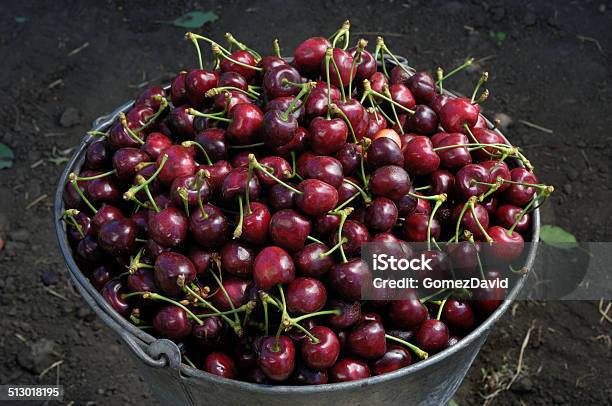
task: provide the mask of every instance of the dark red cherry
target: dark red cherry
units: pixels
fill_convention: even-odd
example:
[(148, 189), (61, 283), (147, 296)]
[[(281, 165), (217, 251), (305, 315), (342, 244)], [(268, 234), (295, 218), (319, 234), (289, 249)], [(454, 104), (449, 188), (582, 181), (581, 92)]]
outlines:
[(248, 81), (239, 72), (233, 72), (224, 72), (220, 75), (218, 83), (218, 87), (234, 87), (246, 91), (248, 90)]
[(414, 330), (423, 322), (427, 319), (428, 315), (427, 309), (413, 293), (412, 297), (402, 300), (392, 300), (388, 308), (388, 316), (390, 320), (394, 325), (403, 329)]
[[(291, 165), (283, 158), (276, 156), (268, 156), (258, 161), (269, 172), (277, 178), (284, 181), (290, 178), (292, 173)], [(271, 187), (279, 183), (277, 181), (262, 170), (257, 169), (255, 172), (260, 182), (267, 187)]]
[(328, 374), (327, 370), (320, 371), (316, 371), (309, 368), (303, 364), (298, 364), (294, 372), (292, 380), (295, 384), (300, 385), (320, 385), (328, 383)]
[(303, 176), (307, 178), (316, 179), (320, 180), (336, 188), (340, 186), (344, 177), (342, 164), (335, 158), (327, 156), (316, 156), (306, 162), (303, 172)]
[(444, 349), (448, 346), (449, 333), (448, 328), (443, 322), (433, 319), (429, 319), (422, 323), (417, 333), (416, 338), (417, 346), (424, 351), (430, 354), (434, 354)]
[(402, 167), (404, 166), (404, 157), (400, 148), (395, 141), (387, 137), (381, 137), (374, 140), (367, 151), (366, 160), (369, 167), (373, 169), (376, 169), (382, 166), (389, 165), (394, 165)]
[[(387, 78), (383, 72), (375, 72), (369, 79), (371, 86), (371, 88), (375, 91), (379, 93), (383, 93), (385, 86), (389, 85), (388, 79)], [(380, 102), (382, 100), (377, 97), (375, 97), (376, 100)]]
[(471, 130), (477, 122), (480, 111), (480, 108), (478, 104), (472, 104), (469, 99), (463, 98), (453, 98), (448, 100), (439, 113), (440, 123), (447, 132), (456, 132), (467, 133), (467, 132), (464, 126), (467, 125)]
[[(221, 61), (221, 72), (236, 72), (240, 74), (248, 81), (258, 72), (254, 69), (243, 66), (244, 65), (252, 66), (256, 66), (255, 60), (252, 54), (247, 51), (243, 50), (238, 50), (233, 53), (227, 58), (223, 58)], [(235, 63), (237, 62), (242, 64)]]
[(257, 176), (252, 176), (249, 182), (249, 173), (248, 168), (243, 167), (239, 167), (234, 169), (226, 176), (221, 185), (221, 198), (227, 203), (235, 203), (238, 197), (245, 197), (248, 182), (249, 195), (250, 199), (255, 200), (259, 198), (261, 188)]
[[(228, 143), (225, 136), (225, 130), (218, 128), (209, 128), (200, 132), (196, 135), (195, 140), (198, 143), (205, 149), (209, 158), (214, 162), (221, 160), (227, 160), (229, 147)], [(202, 153), (198, 150), (197, 150), (198, 154)]]
[(258, 141), (260, 129), (262, 127), (264, 115), (260, 108), (253, 104), (247, 103), (240, 103), (233, 107), (230, 113), (232, 122), (227, 126), (226, 135), (228, 139), (232, 144), (241, 145), (251, 144)]
[(292, 152), (297, 154), (303, 151), (307, 147), (308, 137), (308, 131), (302, 127), (298, 127), (292, 139), (286, 144), (272, 148), (274, 154), (287, 158), (290, 156)]
[(118, 210), (115, 206), (104, 204), (106, 205), (101, 206), (91, 219), (91, 223), (84, 221), (85, 214), (81, 212), (78, 216), (75, 216), (75, 218), (83, 227), (83, 231), (85, 235), (87, 230), (91, 227), (91, 231), (96, 234), (97, 234), (102, 226), (106, 223), (110, 221), (122, 219), (125, 217), (119, 208)]
[(224, 353), (220, 352), (212, 352), (205, 357), (203, 369), (207, 372), (219, 376), (230, 379), (234, 379), (237, 375), (237, 369), (234, 361), (231, 357)]
[(365, 137), (372, 139), (380, 130), (387, 128), (387, 121), (382, 115), (371, 108), (367, 109), (368, 117), (368, 126), (366, 130)]
[(430, 73), (423, 71), (417, 72), (408, 79), (406, 83), (408, 87), (415, 97), (419, 103), (428, 104), (432, 99), (436, 93), (436, 87), (435, 82), (433, 78)]
[(297, 188), (303, 193), (294, 195), (294, 201), (297, 207), (303, 212), (309, 215), (319, 215), (327, 212), (335, 208), (338, 203), (338, 192), (334, 187), (324, 182), (317, 179), (306, 179), (299, 184)]
[[(508, 204), (504, 204), (497, 208), (495, 212), (495, 223), (509, 230), (517, 221), (517, 217), (522, 210), (520, 207), (514, 205)], [(518, 222), (514, 229), (521, 234), (526, 233), (529, 229), (531, 222), (531, 214), (525, 213)]]
[(349, 334), (347, 341), (347, 349), (353, 354), (366, 359), (376, 359), (382, 357), (385, 353), (387, 348), (386, 345), (385, 331), (382, 323), (375, 321), (366, 321), (358, 324)]
[(295, 277), (295, 267), (293, 261), (287, 252), (280, 247), (268, 246), (261, 250), (254, 260), (253, 269), (253, 277), (255, 282), (258, 287), (264, 290), (268, 290), (279, 284), (286, 284), (291, 282)]
[(353, 178), (348, 177), (344, 178), (338, 190), (338, 204), (342, 204), (355, 195), (360, 193), (359, 190), (352, 184), (360, 185), (359, 181)]
[(430, 174), (430, 180), (432, 188), (430, 190), (431, 195), (436, 195), (444, 193), (448, 195), (452, 194), (454, 190), (454, 184), (455, 178), (453, 174), (446, 170), (438, 169)]
[(401, 66), (395, 66), (391, 69), (390, 76), (390, 82), (393, 83), (397, 83), (406, 84), (408, 81), (413, 75), (412, 75), (405, 69)]
[(440, 158), (437, 153), (433, 149), (433, 145), (430, 138), (425, 136), (416, 136), (407, 143), (404, 150), (404, 160), (406, 169), (412, 176), (420, 176), (429, 174), (438, 169), (440, 162)]
[(455, 244), (448, 244), (446, 248), (455, 273), (460, 276), (469, 276), (467, 277), (475, 276), (477, 270), (478, 260), (478, 252), (477, 245), (467, 241), (463, 241)]
[(235, 240), (233, 240), (226, 243), (223, 247), (220, 253), (223, 267), (226, 271), (232, 275), (244, 278), (249, 277), (252, 273), (252, 267), (255, 254), (253, 250), (245, 244)]
[(196, 179), (198, 175), (194, 175), (190, 176), (183, 176), (175, 178), (170, 187), (170, 196), (173, 203), (176, 207), (184, 208), (184, 202), (179, 191), (184, 190), (186, 194), (188, 207), (193, 207), (198, 204), (198, 195), (202, 202), (205, 203), (211, 198), (212, 192), (207, 179), (203, 179), (199, 186), (199, 192), (198, 189), (198, 180)]
[(477, 182), (491, 183), (492, 181), (490, 172), (484, 167), (478, 164), (470, 164), (461, 168), (455, 175), (455, 190), (459, 198), (465, 201), (471, 197), (481, 195), (487, 192), (490, 186), (476, 183)]
[(336, 334), (330, 329), (324, 326), (316, 326), (310, 329), (310, 333), (320, 341), (316, 344), (308, 338), (303, 340), (301, 351), (302, 359), (307, 366), (314, 370), (325, 370), (331, 367), (335, 364), (340, 353), (340, 343)]
[[(268, 189), (267, 197), (267, 201), (273, 210), (279, 210), (292, 208), (294, 204), (294, 198), (295, 192), (280, 184), (276, 184)], [(293, 184), (292, 187), (296, 187)]]
[(369, 229), (376, 232), (390, 231), (397, 221), (398, 217), (398, 210), (396, 205), (390, 199), (383, 197), (378, 197), (373, 200), (371, 204), (366, 208), (365, 223)]
[(304, 314), (317, 312), (323, 308), (327, 300), (327, 294), (324, 284), (317, 279), (308, 277), (297, 277), (288, 286), (286, 294), (288, 311), (295, 314)]
[[(486, 317), (495, 311), (502, 302), (505, 296), (505, 289), (499, 286), (488, 286), (486, 287), (481, 287), (473, 290), (473, 299), (471, 302), (473, 309), (482, 317)], [(500, 279), (500, 273), (497, 271), (486, 271), (485, 277), (488, 281), (495, 282)]]
[[(508, 202), (518, 206), (525, 206), (532, 200), (536, 191), (536, 188), (531, 186), (526, 186), (522, 184), (511, 184), (504, 193), (503, 196)], [(513, 169), (510, 171), (511, 179), (514, 182), (530, 184), (538, 184), (538, 180), (534, 174), (526, 169), (518, 167)]]
[(194, 266), (198, 276), (205, 276), (208, 270), (212, 263), (213, 257), (213, 253), (211, 250), (203, 248), (195, 244), (191, 244), (187, 251), (187, 256)]
[(90, 169), (101, 169), (109, 165), (111, 156), (109, 152), (108, 144), (106, 140), (98, 140), (91, 143), (87, 148), (85, 158), (84, 167)]
[(321, 64), (325, 57), (327, 48), (331, 47), (331, 43), (325, 37), (312, 37), (307, 39), (297, 46), (294, 52), (294, 64), (297, 69), (304, 74), (318, 73), (321, 68)]
[[(414, 213), (405, 218), (403, 230), (404, 239), (409, 242), (427, 242), (427, 230), (429, 222), (429, 215), (421, 213)], [(439, 221), (435, 218), (431, 219), (430, 234), (431, 238), (438, 240), (440, 235), (441, 229)]]
[(207, 204), (204, 207), (204, 215), (198, 206), (191, 214), (189, 220), (189, 227), (190, 233), (198, 243), (204, 247), (211, 248), (216, 248), (222, 245), (226, 242), (229, 235), (229, 224), (225, 215), (217, 207)]
[[(347, 240), (343, 245), (344, 252), (349, 257), (360, 255), (362, 244), (370, 241), (370, 235), (366, 226), (359, 222), (354, 220), (346, 220), (342, 230), (342, 237)], [(332, 234), (332, 244), (335, 245), (339, 242), (337, 233)]]
[(269, 229), (270, 236), (273, 242), (283, 248), (291, 252), (294, 252), (302, 249), (311, 229), (311, 224), (309, 220), (295, 210), (286, 209), (276, 212), (271, 219)]
[(524, 247), (524, 240), (520, 233), (515, 230), (510, 233), (509, 230), (499, 226), (492, 226), (487, 231), (488, 236), (493, 240), (493, 244), (485, 246), (488, 253), (493, 259), (506, 263), (510, 263), (516, 259), (522, 254)]
[(361, 306), (359, 301), (355, 301), (349, 302), (338, 299), (331, 299), (328, 304), (329, 309), (336, 309), (340, 310), (340, 315), (330, 315), (327, 320), (329, 326), (333, 329), (337, 331), (343, 330), (356, 324), (360, 320), (361, 314)]
[(212, 72), (201, 69), (198, 69), (188, 72), (185, 78), (185, 85), (187, 93), (187, 96), (191, 105), (196, 108), (200, 107), (206, 99), (206, 92), (211, 89), (217, 86), (218, 80), (217, 76)]
[(76, 247), (76, 253), (78, 258), (86, 262), (92, 263), (96, 263), (100, 261), (104, 258), (104, 253), (95, 237), (92, 235), (87, 235), (79, 241)]
[(101, 291), (104, 287), (113, 277), (113, 272), (111, 267), (106, 265), (100, 265), (94, 269), (89, 277), (89, 279), (92, 284), (96, 289), (96, 290)]
[(371, 376), (370, 370), (366, 362), (357, 359), (349, 358), (343, 358), (336, 363), (328, 372), (329, 376), (331, 382), (345, 382), (359, 380), (367, 378)]
[[(120, 199), (120, 191), (117, 183), (112, 176), (107, 176), (105, 177), (86, 181), (85, 190), (86, 197), (93, 203), (102, 203), (117, 204)], [(99, 174), (98, 172), (91, 175)]]
[(181, 72), (171, 81), (170, 94), (171, 100), (173, 105), (177, 107), (182, 105), (188, 102), (187, 90), (185, 80), (188, 72)]
[(361, 258), (354, 258), (345, 263), (340, 263), (333, 266), (329, 272), (329, 281), (331, 286), (342, 299), (349, 301), (361, 300), (362, 294), (362, 288), (366, 289), (371, 283), (372, 276), (368, 266)]
[(164, 252), (159, 255), (155, 261), (154, 272), (155, 279), (161, 291), (165, 294), (172, 296), (177, 296), (182, 293), (182, 289), (177, 283), (179, 276), (184, 277), (184, 282), (187, 284), (193, 281), (196, 276), (196, 271), (194, 265), (187, 257), (175, 252)]
[[(360, 82), (371, 77), (375, 73), (377, 69), (377, 65), (376, 61), (371, 53), (366, 50), (363, 50), (360, 56), (357, 60), (357, 68), (356, 79)], [(356, 55), (356, 48), (354, 47), (349, 49), (349, 52), (354, 59)]]
[(172, 145), (164, 150), (162, 154), (158, 157), (156, 165), (159, 169), (164, 156), (168, 157), (157, 178), (163, 185), (170, 185), (174, 179), (180, 176), (189, 176), (195, 174), (196, 165), (193, 156), (193, 149), (184, 147), (180, 145)]
[(301, 83), (301, 75), (294, 67), (285, 64), (273, 68), (267, 71), (264, 75), (262, 86), (266, 95), (269, 99), (273, 99), (277, 97), (283, 97), (295, 95), (299, 92), (300, 88), (290, 83)]
[(121, 315), (125, 317), (129, 317), (131, 310), (131, 306), (128, 301), (124, 297), (124, 288), (122, 284), (119, 279), (113, 279), (105, 284), (101, 291), (101, 295), (110, 306)]
[[(278, 110), (284, 112), (288, 110), (295, 98), (294, 96), (288, 96), (284, 97), (278, 97), (271, 100), (265, 105), (264, 110), (266, 113), (271, 110)], [(288, 114), (292, 116), (299, 122), (301, 121), (305, 113), (304, 105), (302, 100), (298, 100), (293, 107), (293, 111)]]
[(138, 269), (129, 275), (127, 279), (127, 285), (130, 291), (135, 292), (155, 292), (157, 289), (153, 273), (150, 269)]
[(184, 106), (180, 106), (175, 108), (171, 110), (166, 121), (167, 124), (171, 131), (173, 136), (180, 138), (192, 138), (194, 134), (194, 116), (188, 114), (187, 110)]
[(366, 110), (358, 100), (354, 99), (348, 99), (345, 101), (337, 101), (336, 104), (341, 111), (346, 115), (354, 131), (356, 139), (361, 140), (365, 136), (369, 121), (369, 117)]
[(294, 259), (295, 265), (299, 273), (306, 276), (316, 277), (320, 277), (329, 271), (329, 270), (335, 264), (331, 255), (320, 256), (325, 253), (330, 249), (325, 245), (320, 243), (313, 243), (306, 246), (298, 252), (294, 254)]
[(273, 381), (284, 381), (290, 376), (294, 369), (295, 365), (295, 348), (291, 339), (288, 336), (280, 335), (278, 342), (275, 336), (266, 337), (261, 344), (261, 348), (258, 354), (257, 363), (266, 376)]
[(370, 191), (376, 196), (386, 197), (392, 200), (397, 200), (401, 198), (409, 192), (411, 185), (410, 177), (404, 169), (398, 166), (392, 165), (387, 165), (377, 169), (372, 173), (369, 184)]
[[(478, 163), (490, 171), (492, 182), (497, 182), (498, 178), (506, 180), (511, 180), (511, 175), (510, 170), (505, 162), (502, 161), (492, 160), (482, 162)], [(501, 193), (507, 189), (512, 185), (508, 183), (503, 182), (496, 192), (497, 193)]]
[(389, 87), (389, 92), (391, 93), (391, 97), (394, 101), (408, 109), (414, 109), (416, 102), (414, 97), (412, 93), (407, 86), (398, 83), (396, 84), (391, 84)]
[(461, 133), (437, 133), (432, 137), (432, 141), (434, 148), (444, 148), (437, 151), (436, 152), (440, 158), (440, 163), (442, 167), (453, 170), (452, 169), (460, 168), (471, 163), (472, 159), (469, 150), (465, 147), (446, 148), (447, 147), (458, 145), (465, 145), (469, 143), (467, 136)]
[[(342, 86), (346, 87), (355, 78), (356, 70), (351, 71), (351, 67), (353, 63), (353, 58), (350, 53), (339, 48), (333, 48), (332, 59), (333, 57), (333, 63), (330, 59), (329, 67), (330, 83), (338, 87)], [(321, 62), (321, 75), (326, 79), (326, 74), (325, 57)]]
[(438, 129), (439, 121), (438, 116), (433, 109), (426, 105), (422, 104), (419, 104), (414, 107), (414, 114), (408, 115), (404, 127), (405, 130), (414, 131), (420, 134), (429, 135), (434, 134)]
[(231, 276), (225, 276), (222, 281), (223, 289), (218, 289), (212, 297), (213, 304), (221, 311), (228, 311), (241, 306), (247, 299), (248, 291), (251, 281)]
[(175, 247), (180, 245), (186, 240), (188, 229), (188, 219), (181, 210), (173, 207), (169, 207), (158, 212), (152, 211), (149, 213), (148, 228), (150, 237), (159, 244), (166, 247)]
[(192, 326), (187, 314), (182, 308), (174, 305), (169, 305), (161, 308), (156, 314), (153, 321), (154, 331), (161, 336), (175, 341), (179, 341), (190, 334)]
[(346, 142), (348, 137), (348, 127), (342, 119), (338, 118), (328, 119), (321, 117), (316, 117), (310, 122), (309, 134), (310, 132), (309, 142), (313, 151), (317, 154), (322, 155), (331, 155), (339, 151)]
[(149, 238), (145, 245), (145, 251), (146, 257), (153, 261), (163, 252), (169, 252), (173, 250), (173, 248), (163, 246), (154, 241), (153, 239)]
[(430, 107), (439, 115), (443, 107), (451, 98), (447, 95), (436, 93), (432, 98), (429, 104)]
[(371, 370), (373, 375), (380, 375), (398, 370), (411, 364), (412, 362), (412, 357), (410, 352), (404, 347), (397, 345), (389, 345), (385, 354), (379, 359), (371, 363)]
[[(213, 103), (213, 107), (217, 110), (225, 110), (231, 113), (235, 106), (239, 104), (251, 104), (252, 100), (245, 93), (235, 90), (229, 90), (231, 91), (221, 93), (215, 96)], [(229, 93), (229, 103), (226, 95), (227, 93)], [(208, 118), (204, 120), (208, 122)]]
[(314, 228), (317, 234), (323, 236), (328, 236), (333, 232), (338, 230), (339, 225), (340, 221), (340, 216), (331, 214), (324, 214), (324, 215), (316, 217), (314, 225)]
[(268, 231), (271, 218), (270, 212), (266, 206), (257, 202), (250, 202), (250, 213), (246, 206), (243, 207), (243, 220), (241, 238), (254, 244), (263, 244), (267, 239)]
[(165, 135), (159, 132), (152, 132), (147, 136), (144, 144), (140, 148), (149, 157), (153, 160), (157, 160), (162, 151), (172, 145), (172, 140)]
[[(475, 202), (474, 206), (474, 210), (476, 214), (476, 219), (474, 217), (470, 209), (467, 209), (464, 214), (461, 221), (461, 225), (464, 229), (469, 231), (473, 234), (475, 239), (479, 240), (483, 240), (484, 236), (477, 225), (476, 221), (477, 220), (486, 231), (489, 225), (489, 216), (487, 210), (481, 205)], [(458, 220), (463, 208), (463, 205), (457, 205), (452, 213), (452, 220), (455, 225)]]
[[(477, 142), (483, 144), (506, 144), (506, 142), (501, 134), (495, 131), (484, 128), (473, 128), (472, 133)], [(489, 160), (492, 159), (491, 155), (500, 152), (497, 148), (492, 147), (488, 147), (481, 150), (474, 150), (472, 153), (475, 159), (479, 161)]]
[(209, 176), (207, 178), (209, 184), (212, 190), (215, 191), (219, 189), (223, 181), (227, 175), (231, 172), (232, 168), (231, 164), (224, 160), (215, 162), (213, 165), (200, 165), (197, 170), (203, 169), (207, 171)]
[[(312, 90), (305, 103), (305, 113), (307, 117), (312, 118), (317, 117), (321, 117), (327, 114), (328, 110), (328, 103), (327, 88), (316, 88)], [(331, 89), (331, 100), (333, 104), (341, 99), (341, 95), (338, 89), (332, 86)]]
[(336, 152), (335, 157), (342, 165), (342, 170), (345, 175), (351, 175), (357, 172), (360, 166), (361, 158), (361, 146), (351, 143), (346, 143), (340, 150)]
[(258, 65), (262, 68), (263, 68), (265, 72), (278, 66), (285, 65), (288, 63), (282, 58), (275, 56), (263, 56)]
[(298, 127), (298, 121), (292, 114), (286, 115), (284, 111), (276, 110), (268, 110), (263, 117), (263, 141), (267, 146), (274, 147), (285, 145), (292, 140)]
[(456, 328), (462, 331), (467, 332), (474, 328), (476, 323), (474, 313), (469, 303), (452, 299), (448, 299), (445, 304), (442, 313), (442, 317), (446, 324), (447, 324), (452, 328)]
[(135, 223), (130, 219), (123, 218), (106, 222), (100, 228), (98, 234), (98, 242), (101, 248), (107, 253), (113, 256), (118, 257), (126, 256), (134, 252), (135, 246), (135, 241), (137, 230)]

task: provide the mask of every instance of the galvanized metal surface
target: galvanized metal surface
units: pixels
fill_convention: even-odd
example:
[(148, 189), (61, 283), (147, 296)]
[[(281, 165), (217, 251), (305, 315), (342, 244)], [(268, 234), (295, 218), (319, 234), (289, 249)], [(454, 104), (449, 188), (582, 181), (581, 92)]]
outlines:
[[(447, 403), (458, 388), (496, 321), (502, 316), (525, 282), (526, 276), (522, 277), (499, 308), (479, 326), (455, 345), (425, 360), (391, 373), (358, 381), (314, 386), (266, 386), (221, 378), (182, 364), (179, 348), (172, 341), (156, 338), (137, 328), (112, 309), (78, 268), (74, 260), (61, 217), (64, 210), (62, 198), (63, 189), (69, 174), (77, 171), (82, 166), (87, 146), (95, 137), (86, 136), (69, 161), (59, 180), (55, 198), (55, 228), (61, 251), (77, 289), (91, 308), (122, 340), (130, 350), (143, 377), (161, 404), (184, 405), (208, 405), (214, 402), (231, 405), (285, 405), (297, 406), (317, 404), (352, 405), (438, 405)], [(105, 131), (121, 111), (126, 111), (133, 103), (123, 105), (109, 115), (101, 117), (93, 123), (93, 130)], [(533, 213), (533, 227), (532, 241), (539, 241), (540, 220), (539, 211)], [(532, 243), (525, 266), (530, 269), (534, 263), (537, 245)]]

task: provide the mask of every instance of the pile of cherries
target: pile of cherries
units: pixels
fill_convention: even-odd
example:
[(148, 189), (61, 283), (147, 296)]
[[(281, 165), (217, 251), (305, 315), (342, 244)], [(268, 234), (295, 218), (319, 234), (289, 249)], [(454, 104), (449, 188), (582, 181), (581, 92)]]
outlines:
[[(484, 121), (479, 105), (489, 94), (480, 90), (488, 75), (483, 74), (471, 98), (451, 96), (442, 90), (444, 81), (470, 64), (471, 60), (445, 75), (439, 68), (435, 76), (403, 66), (380, 37), (372, 54), (362, 38), (351, 48), (348, 21), (328, 39), (314, 36), (298, 45), (291, 62), (282, 58), (277, 40), (273, 56), (262, 56), (227, 33), (227, 46), (188, 32), (200, 58), (200, 68), (177, 74), (168, 90), (151, 86), (104, 132), (93, 132), (80, 174), (71, 173), (64, 190), (64, 220), (77, 264), (110, 305), (144, 331), (176, 341), (188, 365), (223, 377), (267, 384), (318, 384), (356, 380), (397, 370), (455, 344), (497, 308), (506, 293), (500, 288), (480, 288), (469, 292), (439, 291), (424, 295), (408, 289), (402, 300), (362, 300), (362, 288), (371, 283), (372, 273), (360, 255), (362, 243), (387, 243), (391, 250), (418, 255), (411, 242), (427, 243), (426, 254), (440, 270), (452, 262), (454, 275), (495, 279), (508, 274), (508, 269), (483, 269), (479, 254), (511, 262), (520, 257), (530, 230), (531, 212), (553, 189), (538, 182), (527, 159)], [(209, 44), (214, 60), (211, 70), (203, 69), (201, 44)], [(484, 253), (478, 242), (489, 244)]]

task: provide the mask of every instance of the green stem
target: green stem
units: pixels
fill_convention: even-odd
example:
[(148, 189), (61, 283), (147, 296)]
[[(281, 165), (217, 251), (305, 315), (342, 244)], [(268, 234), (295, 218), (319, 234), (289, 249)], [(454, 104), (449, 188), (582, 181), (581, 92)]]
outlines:
[(167, 302), (172, 304), (182, 309), (193, 319), (200, 325), (203, 325), (203, 321), (201, 319), (185, 306), (180, 303), (176, 301), (156, 293), (149, 292), (145, 292), (142, 296), (143, 298), (148, 299), (159, 300)]
[(428, 353), (422, 350), (416, 346), (402, 339), (392, 336), (388, 334), (385, 334), (386, 339), (397, 342), (404, 345), (409, 348), (421, 359), (427, 359), (429, 355)]

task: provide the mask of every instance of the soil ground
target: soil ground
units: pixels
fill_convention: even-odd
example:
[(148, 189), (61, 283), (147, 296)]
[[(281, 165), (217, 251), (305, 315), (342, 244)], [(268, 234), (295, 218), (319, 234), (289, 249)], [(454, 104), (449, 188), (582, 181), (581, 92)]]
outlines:
[[(242, 1), (219, 2), (73, 1), (60, 0), (52, 2), (3, 2), (0, 30), (0, 141), (12, 147), (17, 157), (14, 168), (0, 171), (0, 236), (5, 242), (0, 259), (0, 384), (63, 383), (66, 404), (128, 404), (151, 403), (151, 395), (115, 336), (93, 315), (72, 288), (55, 239), (52, 217), (52, 197), (65, 159), (95, 118), (136, 95), (142, 85), (165, 82), (171, 74), (196, 63), (192, 46), (181, 38), (185, 30), (163, 22), (193, 10), (214, 11), (221, 17), (200, 30), (219, 39), (227, 30), (261, 51), (269, 51), (276, 35), (287, 50), (311, 35), (329, 35), (346, 17), (351, 19), (354, 34), (374, 40), (377, 32), (385, 36), (390, 47), (418, 68), (455, 67), (468, 55), (484, 60), (476, 68), (448, 82), (447, 86), (468, 93), (484, 68), (489, 71), (492, 96), (484, 108), (488, 115), (503, 113), (513, 120), (506, 132), (513, 143), (524, 147), (540, 178), (556, 186), (558, 191), (543, 211), (544, 223), (562, 226), (584, 241), (609, 241), (612, 236), (612, 183), (610, 179), (612, 106), (612, 3), (601, 1), (547, 1), (528, 3), (521, 1), (453, 2), (408, 0), (383, 2), (363, 1), (258, 2)], [(507, 388), (505, 383), (515, 371), (524, 338), (533, 325), (522, 359), (523, 371), (511, 387), (491, 399), (493, 404), (612, 404), (611, 324), (602, 321), (597, 302), (521, 302), (498, 323), (455, 398), (460, 406), (484, 403), (481, 395)], [(518, 121), (523, 120), (552, 130), (543, 132)], [(44, 371), (57, 360), (61, 365)]]

